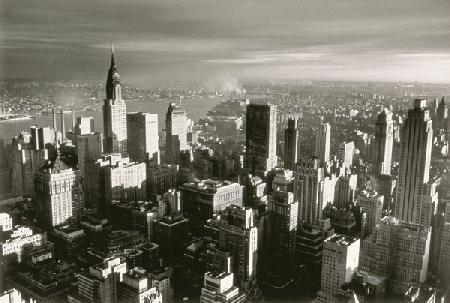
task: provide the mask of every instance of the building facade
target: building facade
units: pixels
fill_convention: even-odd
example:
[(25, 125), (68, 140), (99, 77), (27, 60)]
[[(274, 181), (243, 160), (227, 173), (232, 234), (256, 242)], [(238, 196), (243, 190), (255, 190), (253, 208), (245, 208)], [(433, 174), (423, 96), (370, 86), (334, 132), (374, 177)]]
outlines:
[(375, 140), (374, 157), (373, 161), (375, 166), (376, 172), (383, 175), (390, 175), (391, 171), (391, 167), (393, 148), (393, 138), (394, 140), (393, 131), (394, 133), (392, 114), (389, 110), (385, 109), (377, 116), (375, 135)]
[(318, 294), (317, 301), (319, 303), (332, 302), (341, 302), (338, 296), (345, 294), (340, 287), (344, 284), (350, 282), (358, 267), (360, 251), (360, 239), (335, 234), (325, 240), (324, 244), (322, 268), (321, 283), (321, 289)]
[(159, 145), (158, 122), (158, 114), (146, 113), (139, 112), (137, 113), (127, 113), (128, 150), (130, 159), (136, 162), (143, 162), (150, 159), (153, 159), (155, 163), (159, 164)]
[(288, 121), (288, 126), (285, 132), (285, 148), (284, 167), (291, 170), (295, 170), (295, 165), (300, 158), (300, 132), (297, 125), (298, 122), (296, 118), (293, 119), (289, 118)]
[(323, 187), (324, 169), (320, 165), (320, 161), (316, 157), (302, 158), (297, 165), (294, 174), (294, 197), (298, 202), (298, 221), (299, 223), (315, 224), (317, 220), (322, 217), (322, 211), (325, 206), (323, 203)]
[(171, 103), (168, 108), (166, 115), (166, 119), (165, 123), (166, 127), (166, 139), (165, 158), (167, 162), (171, 164), (175, 164), (179, 163), (180, 152), (188, 149), (187, 136), (187, 131), (188, 127), (186, 113), (185, 109), (179, 105), (174, 104), (176, 103)]
[(234, 277), (233, 273), (226, 273), (214, 274), (210, 272), (206, 272), (204, 276), (204, 286), (201, 291), (200, 302), (203, 303), (242, 303), (246, 301), (246, 295), (240, 292), (239, 288), (235, 287), (233, 281)]
[(103, 107), (103, 128), (105, 139), (105, 146), (104, 144), (105, 153), (120, 153), (125, 157), (127, 154), (127, 131), (126, 108), (125, 102), (122, 98), (120, 80), (120, 76), (117, 70), (114, 57), (114, 53), (112, 51), (111, 58), (111, 63), (108, 71), (106, 85), (106, 96)]
[(319, 126), (316, 137), (315, 152), (315, 156), (322, 162), (320, 163), (325, 163), (329, 161), (330, 157), (330, 150), (331, 142), (330, 144), (331, 132), (331, 127), (329, 123), (323, 123)]
[(414, 108), (408, 111), (408, 116), (402, 128), (399, 174), (397, 184), (397, 189), (394, 208), (394, 214), (399, 220), (420, 224), (425, 224), (422, 219), (423, 211), (424, 189), (429, 180), (430, 165), (433, 133), (432, 124), (429, 112), (426, 106), (426, 100), (416, 99), (414, 102)]
[(381, 220), (382, 216), (384, 201), (384, 196), (380, 195), (375, 192), (370, 192), (364, 191), (358, 195), (357, 200), (357, 205), (361, 207), (366, 214), (366, 223), (364, 227), (364, 235), (366, 236), (370, 235), (375, 227), (379, 222)]
[(73, 216), (73, 188), (75, 181), (75, 173), (72, 169), (67, 167), (61, 160), (58, 155), (55, 161), (44, 165), (41, 169), (36, 172), (34, 179), (36, 198), (37, 214), (38, 224), (43, 228), (48, 229), (65, 223)]
[(198, 221), (202, 224), (212, 217), (214, 213), (224, 209), (231, 205), (243, 206), (243, 186), (239, 184), (228, 181), (203, 180), (203, 181), (192, 183), (186, 183), (180, 186), (181, 198), (181, 207), (185, 216), (191, 220)]
[(263, 175), (265, 171), (269, 171), (277, 165), (276, 145), (277, 145), (276, 131), (277, 123), (277, 106), (264, 103), (252, 103), (247, 106), (246, 117), (246, 146), (244, 162), (244, 168), (248, 169), (252, 174)]
[(430, 254), (431, 228), (411, 223), (404, 222), (392, 217), (384, 217), (374, 229), (371, 235), (362, 241), (360, 259), (359, 263), (362, 270), (387, 278), (387, 287), (389, 291), (395, 294), (404, 294), (410, 285), (416, 286), (426, 281)]

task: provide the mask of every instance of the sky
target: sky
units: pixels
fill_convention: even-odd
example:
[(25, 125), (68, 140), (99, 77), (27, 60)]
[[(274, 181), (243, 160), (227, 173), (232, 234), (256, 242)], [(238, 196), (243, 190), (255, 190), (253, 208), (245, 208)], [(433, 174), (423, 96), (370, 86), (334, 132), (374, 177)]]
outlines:
[(61, 80), (93, 80), (104, 81), (110, 58), (111, 39), (114, 43), (116, 60), (122, 81), (152, 88), (163, 83), (194, 84), (213, 87), (230, 81), (235, 82), (264, 79), (311, 79), (361, 81), (406, 81), (450, 83), (450, 1), (446, 0), (269, 0), (88, 0), (0, 0), (0, 79)]

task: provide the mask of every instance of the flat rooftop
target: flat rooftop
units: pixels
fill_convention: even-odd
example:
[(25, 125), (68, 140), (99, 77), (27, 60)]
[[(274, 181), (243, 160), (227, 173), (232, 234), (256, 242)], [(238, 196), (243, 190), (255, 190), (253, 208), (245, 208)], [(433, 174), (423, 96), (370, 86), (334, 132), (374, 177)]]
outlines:
[(354, 243), (359, 239), (357, 238), (351, 237), (339, 234), (335, 234), (324, 241), (329, 242), (337, 244), (343, 246), (349, 246)]
[(184, 183), (181, 187), (181, 188), (190, 189), (203, 192), (210, 193), (215, 193), (217, 190), (219, 188), (235, 184), (239, 185), (240, 184), (229, 181), (222, 181), (207, 179), (208, 180), (203, 180), (199, 182)]

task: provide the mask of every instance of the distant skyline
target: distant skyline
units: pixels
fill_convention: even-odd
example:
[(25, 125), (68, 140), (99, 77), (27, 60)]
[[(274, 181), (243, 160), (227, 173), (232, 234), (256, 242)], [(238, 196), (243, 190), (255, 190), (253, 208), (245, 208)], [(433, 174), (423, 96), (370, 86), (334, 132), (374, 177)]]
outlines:
[(256, 0), (243, 1), (177, 0), (131, 0), (127, 1), (109, 0), (38, 0), (0, 0), (0, 79), (19, 78), (37, 80), (106, 80), (111, 41), (113, 37), (118, 68), (124, 83), (150, 87), (166, 83), (195, 84), (210, 87), (218, 87), (239, 81), (269, 79), (309, 79), (359, 81), (390, 81), (450, 83), (450, 0), (385, 0), (375, 1), (353, 0), (296, 0), (278, 1)]

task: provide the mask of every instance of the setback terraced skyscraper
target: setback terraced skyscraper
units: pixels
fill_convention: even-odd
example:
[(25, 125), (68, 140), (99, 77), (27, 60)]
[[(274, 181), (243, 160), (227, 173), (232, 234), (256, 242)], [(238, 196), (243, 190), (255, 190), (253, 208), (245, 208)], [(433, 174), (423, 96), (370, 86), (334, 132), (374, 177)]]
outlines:
[(429, 181), (430, 164), (432, 147), (432, 140), (433, 136), (432, 123), (426, 104), (426, 100), (416, 99), (414, 102), (414, 108), (408, 111), (408, 116), (402, 128), (401, 145), (398, 182), (394, 210), (394, 216), (403, 221), (418, 224), (425, 224), (427, 220), (422, 219), (424, 215), (423, 203), (426, 185)]
[(114, 57), (114, 51), (111, 54), (111, 62), (107, 77), (106, 86), (106, 96), (103, 107), (103, 114), (104, 132), (105, 142), (104, 149), (105, 153), (120, 153), (124, 156), (127, 155), (127, 131), (126, 108), (125, 102), (122, 98), (120, 80), (120, 76), (117, 70)]

